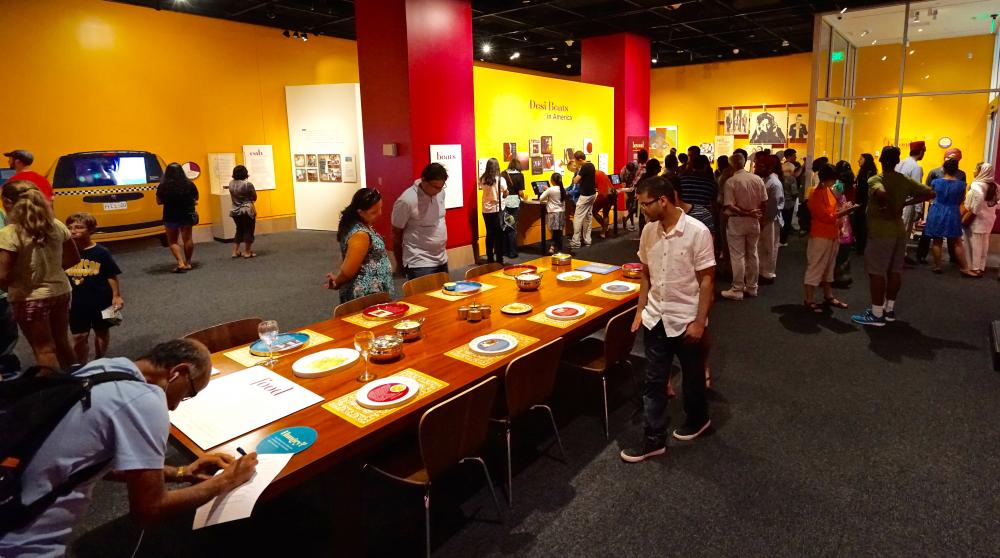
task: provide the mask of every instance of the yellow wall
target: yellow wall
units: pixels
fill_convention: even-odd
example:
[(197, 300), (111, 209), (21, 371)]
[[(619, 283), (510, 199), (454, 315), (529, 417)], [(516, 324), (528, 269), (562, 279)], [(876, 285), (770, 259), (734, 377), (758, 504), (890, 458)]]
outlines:
[[(592, 139), (594, 148), (591, 160), (597, 166), (597, 153), (608, 153), (610, 171), (617, 170), (613, 156), (614, 110), (614, 92), (612, 88), (578, 82), (494, 69), (476, 65), (474, 69), (476, 142), (476, 159), (496, 157), (501, 163), (501, 170), (506, 168), (503, 158), (503, 142), (516, 142), (518, 151), (528, 151), (528, 139), (538, 139), (544, 135), (553, 137), (553, 152), (555, 159), (561, 160), (564, 148), (582, 149), (584, 137)], [(529, 108), (532, 100), (539, 104), (550, 102), (567, 107), (566, 111), (540, 110)], [(547, 180), (551, 174), (532, 175), (530, 168), (524, 171), (528, 191), (532, 180)], [(539, 242), (539, 232), (536, 224), (519, 242)], [(570, 115), (572, 120), (550, 120), (549, 115)], [(485, 229), (480, 211), (479, 226), (480, 237), (484, 237)], [(522, 206), (522, 210), (535, 213), (537, 206)], [(475, 187), (475, 179), (467, 181)], [(484, 240), (480, 238), (481, 250)], [(481, 207), (481, 193), (478, 198)]]
[[(928, 148), (924, 164), (925, 172), (939, 165), (943, 158), (944, 149), (938, 147), (938, 140), (943, 136), (951, 137), (955, 146), (963, 151), (962, 167), (969, 172), (982, 159), (989, 109), (989, 94), (909, 97), (903, 100), (899, 142), (906, 156), (906, 146), (910, 141), (924, 140)], [(907, 54), (904, 92), (918, 92), (988, 88), (991, 74), (994, 36), (989, 35), (929, 41), (911, 41), (912, 55)], [(854, 107), (854, 131), (851, 158), (852, 162), (863, 152), (873, 153), (894, 141), (897, 99), (860, 99)], [(859, 48), (856, 75), (856, 95), (894, 94), (898, 91), (901, 48), (899, 44)]]
[[(168, 162), (194, 160), (207, 169), (207, 152), (235, 152), (240, 160), (243, 144), (273, 144), (277, 189), (260, 195), (257, 211), (262, 218), (294, 214), (294, 208), (284, 90), (285, 85), (358, 82), (358, 74), (355, 42), (329, 38), (314, 38), (305, 43), (284, 38), (279, 30), (95, 0), (37, 0), (6, 3), (3, 10), (4, 33), (0, 33), (0, 51), (18, 64), (8, 67), (8, 73), (23, 74), (13, 86), (0, 87), (0, 106), (6, 107), (0, 131), (0, 144), (4, 149), (25, 148), (36, 154), (36, 170), (45, 173), (60, 155), (81, 151), (109, 149), (137, 149), (155, 152)], [(209, 199), (209, 183), (206, 171), (197, 182), (203, 199)], [(210, 220), (207, 205), (202, 211), (203, 223)], [(30, 28), (30, 34), (9, 31)]]
[(713, 141), (718, 132), (718, 108), (732, 105), (777, 105), (807, 103), (810, 97), (811, 53), (804, 53), (780, 57), (730, 62), (724, 62), (658, 69), (652, 70), (650, 98), (650, 124), (654, 126), (677, 125), (679, 151), (690, 145)]

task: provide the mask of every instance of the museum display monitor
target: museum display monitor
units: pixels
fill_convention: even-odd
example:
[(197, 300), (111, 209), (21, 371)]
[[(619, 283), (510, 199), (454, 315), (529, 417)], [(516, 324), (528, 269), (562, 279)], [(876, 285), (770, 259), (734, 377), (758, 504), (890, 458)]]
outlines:
[(548, 188), (550, 182), (542, 180), (543, 181), (533, 181), (531, 184), (534, 191), (536, 195), (536, 197), (540, 197), (543, 192)]

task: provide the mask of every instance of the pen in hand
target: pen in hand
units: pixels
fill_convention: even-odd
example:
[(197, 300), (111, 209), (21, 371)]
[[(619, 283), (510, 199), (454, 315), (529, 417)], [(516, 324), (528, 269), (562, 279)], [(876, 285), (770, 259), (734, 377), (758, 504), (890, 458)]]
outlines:
[(245, 456), (248, 454), (241, 448), (243, 447), (236, 447), (237, 451), (241, 456)]

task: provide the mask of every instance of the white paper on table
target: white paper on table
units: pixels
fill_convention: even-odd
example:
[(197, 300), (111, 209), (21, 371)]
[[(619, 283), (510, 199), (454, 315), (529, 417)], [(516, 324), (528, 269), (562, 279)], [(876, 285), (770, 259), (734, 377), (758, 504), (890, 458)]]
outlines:
[(254, 367), (212, 379), (205, 389), (170, 413), (170, 422), (201, 448), (207, 450), (248, 432), (322, 401), (322, 397), (290, 380), (285, 378), (262, 366)]
[(225, 494), (216, 497), (197, 509), (194, 518), (192, 529), (196, 530), (208, 526), (249, 517), (252, 512), (256, 502), (267, 487), (286, 465), (294, 454), (259, 454), (257, 467), (253, 477), (246, 483)]

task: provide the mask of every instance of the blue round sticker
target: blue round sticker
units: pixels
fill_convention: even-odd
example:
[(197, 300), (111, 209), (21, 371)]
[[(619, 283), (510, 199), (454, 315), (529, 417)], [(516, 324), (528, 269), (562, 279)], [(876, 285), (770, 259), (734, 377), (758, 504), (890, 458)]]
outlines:
[(270, 454), (297, 453), (309, 447), (314, 443), (318, 436), (317, 432), (314, 428), (298, 426), (300, 427), (292, 427), (280, 430), (269, 435), (258, 444), (255, 451), (260, 454)]

